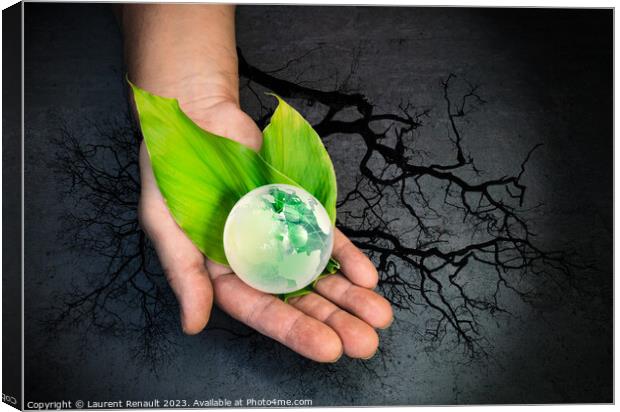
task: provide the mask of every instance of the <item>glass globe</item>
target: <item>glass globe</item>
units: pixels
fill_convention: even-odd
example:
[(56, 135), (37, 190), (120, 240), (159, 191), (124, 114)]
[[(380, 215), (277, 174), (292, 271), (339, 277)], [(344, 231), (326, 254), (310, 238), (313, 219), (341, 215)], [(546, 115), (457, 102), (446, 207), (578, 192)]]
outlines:
[(286, 293), (298, 290), (310, 284), (325, 268), (331, 255), (333, 244), (333, 227), (326, 211), (319, 201), (303, 189), (285, 184), (272, 184), (259, 187), (246, 194), (233, 207), (226, 221), (223, 235), (224, 249), (230, 267), (247, 284), (261, 291), (274, 294)]

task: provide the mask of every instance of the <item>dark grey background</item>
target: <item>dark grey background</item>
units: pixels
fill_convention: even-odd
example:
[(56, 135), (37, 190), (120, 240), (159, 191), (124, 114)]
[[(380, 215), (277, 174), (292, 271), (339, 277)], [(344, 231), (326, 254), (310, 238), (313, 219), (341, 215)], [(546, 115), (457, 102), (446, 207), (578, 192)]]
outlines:
[[(58, 195), (66, 183), (50, 166), (57, 156), (57, 140), (67, 128), (83, 142), (96, 142), (103, 138), (94, 125), (105, 130), (126, 123), (126, 91), (124, 87), (121, 37), (111, 10), (105, 5), (27, 4), (25, 17), (26, 195), (26, 318), (25, 355), (26, 401), (70, 400), (256, 398), (311, 398), (315, 405), (377, 405), (479, 403), (612, 402), (611, 254), (612, 250), (612, 11), (353, 7), (240, 7), (237, 15), (238, 43), (249, 63), (264, 70), (280, 68), (293, 58), (305, 56), (278, 73), (280, 77), (324, 91), (346, 84), (349, 90), (363, 93), (375, 107), (387, 112), (407, 101), (430, 112), (419, 132), (424, 145), (439, 159), (444, 153), (440, 143), (448, 133), (440, 80), (452, 73), (477, 85), (487, 103), (468, 116), (462, 127), (466, 147), (486, 174), (497, 176), (514, 173), (533, 144), (545, 143), (527, 165), (527, 205), (545, 204), (528, 215), (546, 248), (571, 248), (598, 268), (580, 277), (595, 294), (570, 296), (558, 305), (532, 305), (512, 296), (503, 297), (514, 317), (492, 316), (483, 319), (488, 356), (472, 358), (456, 345), (431, 344), (418, 337), (426, 321), (426, 309), (397, 310), (393, 327), (380, 333), (382, 352), (366, 363), (344, 359), (335, 365), (316, 365), (258, 336), (243, 337), (216, 328), (194, 337), (184, 337), (173, 322), (168, 361), (153, 365), (135, 356), (136, 343), (128, 333), (94, 327), (95, 322), (68, 323), (56, 329), (43, 321), (64, 295), (81, 287), (88, 288), (87, 274), (97, 274), (107, 262), (99, 255), (68, 248), (61, 219), (69, 213), (80, 213), (78, 201)], [(324, 139), (337, 171), (340, 194), (353, 187), (362, 150), (361, 141), (336, 135)], [(243, 106), (255, 116), (259, 110), (249, 89), (243, 89)], [(248, 333), (217, 311), (213, 324)], [(311, 120), (320, 110), (296, 101)], [(471, 282), (481, 290), (488, 286), (483, 272)]]
[(3, 347), (2, 351), (3, 365), (2, 375), (3, 379), (3, 402), (18, 408), (22, 408), (21, 401), (22, 383), (21, 354), (22, 343), (21, 335), (22, 291), (21, 278), (22, 234), (21, 224), (22, 218), (21, 195), (21, 148), (22, 123), (21, 112), (22, 102), (20, 65), (15, 63), (21, 59), (21, 4), (17, 4), (2, 11), (3, 29), (2, 51), (4, 62), (13, 62), (3, 66), (3, 88), (2, 93), (4, 104), (2, 123), (2, 137), (3, 151), (2, 156), (3, 190), (2, 216), (3, 222), (2, 235), (4, 240), (2, 250), (3, 255), (2, 264), (3, 279), (2, 288), (2, 331)]

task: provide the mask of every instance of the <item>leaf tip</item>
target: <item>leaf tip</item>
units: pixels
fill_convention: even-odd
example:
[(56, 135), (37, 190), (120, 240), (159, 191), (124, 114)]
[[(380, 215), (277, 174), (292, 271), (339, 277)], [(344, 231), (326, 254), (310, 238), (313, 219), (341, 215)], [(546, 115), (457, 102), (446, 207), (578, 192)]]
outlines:
[(266, 95), (272, 96), (276, 98), (277, 99), (279, 104), (284, 102), (285, 103), (284, 99), (283, 99), (278, 95), (276, 93), (270, 92), (265, 92)]
[(125, 78), (130, 87), (131, 87), (138, 111), (140, 112), (139, 107), (145, 103), (150, 104), (151, 102), (158, 101), (165, 102), (175, 108), (180, 110), (180, 106), (178, 100), (174, 98), (159, 96), (139, 87), (130, 80), (128, 74), (126, 74)]
[(136, 93), (143, 93), (147, 94), (149, 93), (139, 87), (135, 84), (129, 79), (129, 75), (127, 72), (125, 75), (125, 80), (132, 90), (135, 96)]

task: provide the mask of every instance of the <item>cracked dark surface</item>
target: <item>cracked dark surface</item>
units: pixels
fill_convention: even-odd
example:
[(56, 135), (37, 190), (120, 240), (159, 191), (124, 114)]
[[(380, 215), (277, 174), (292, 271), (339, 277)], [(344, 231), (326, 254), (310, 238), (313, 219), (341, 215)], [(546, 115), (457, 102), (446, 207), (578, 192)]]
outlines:
[[(120, 55), (120, 38), (108, 9), (98, 6), (28, 5), (26, 110), (27, 140), (27, 181), (33, 189), (25, 201), (32, 206), (26, 216), (32, 266), (26, 277), (27, 307), (27, 399), (145, 397), (310, 397), (318, 405), (522, 402), (611, 401), (611, 78), (610, 13), (598, 12), (338, 8), (242, 7), (238, 15), (242, 105), (263, 126), (275, 103), (262, 91), (270, 90), (286, 98), (310, 120), (324, 140), (335, 164), (339, 185), (338, 226), (375, 261), (381, 273), (380, 290), (396, 307), (396, 323), (381, 335), (381, 352), (368, 362), (344, 360), (335, 365), (315, 365), (216, 312), (207, 332), (191, 339), (180, 335), (175, 305), (148, 241), (137, 226), (137, 135), (127, 113)], [(62, 374), (73, 385), (73, 392), (64, 392), (51, 381)], [(69, 39), (90, 25), (97, 29), (69, 47)], [(326, 29), (307, 33), (312, 21), (323, 21)], [(305, 22), (296, 30), (281, 23), (288, 20)], [(274, 23), (267, 29), (250, 24), (260, 20)], [(88, 49), (95, 41), (107, 45), (97, 50)], [(48, 59), (52, 62), (44, 72), (37, 67)], [(515, 29), (528, 34), (516, 39)]]

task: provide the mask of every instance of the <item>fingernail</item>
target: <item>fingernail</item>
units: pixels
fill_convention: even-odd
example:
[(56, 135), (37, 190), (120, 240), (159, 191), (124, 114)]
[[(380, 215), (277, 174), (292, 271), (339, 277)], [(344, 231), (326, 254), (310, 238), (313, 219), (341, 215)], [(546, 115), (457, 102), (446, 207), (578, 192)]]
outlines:
[(186, 322), (185, 321), (182, 308), (180, 308), (179, 313), (179, 320), (183, 334), (187, 334)]
[(384, 330), (389, 328), (393, 323), (395, 319), (394, 316), (393, 316), (390, 321), (386, 326), (378, 328), (379, 329)]
[(195, 334), (195, 332), (191, 331), (188, 324), (186, 320), (186, 316), (184, 316), (184, 313), (182, 309), (180, 311), (180, 320), (182, 332), (186, 335), (190, 336)]
[(372, 358), (377, 354), (378, 350), (378, 347), (376, 351), (375, 349), (375, 352), (371, 355), (369, 357), (361, 358), (363, 360), (368, 360)]
[(194, 334), (189, 329), (187, 324), (182, 319), (181, 322), (181, 327), (182, 331), (184, 334), (189, 336)]
[(335, 363), (342, 357), (344, 353), (344, 349), (342, 349), (338, 357), (332, 361), (328, 362), (331, 363)]

